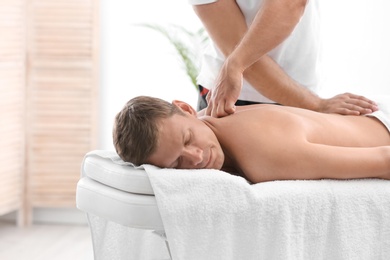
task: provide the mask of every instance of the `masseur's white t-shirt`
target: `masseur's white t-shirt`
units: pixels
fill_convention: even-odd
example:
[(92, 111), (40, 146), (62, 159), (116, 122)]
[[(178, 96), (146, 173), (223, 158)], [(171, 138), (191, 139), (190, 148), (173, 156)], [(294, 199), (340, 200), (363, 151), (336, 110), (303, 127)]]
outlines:
[[(292, 79), (316, 93), (319, 82), (320, 36), (319, 31), (320, 20), (318, 6), (318, 0), (308, 0), (304, 14), (292, 33), (284, 42), (268, 53), (268, 54)], [(202, 64), (197, 83), (208, 89), (213, 88), (217, 76), (225, 58), (221, 51), (212, 43), (207, 48), (202, 60)], [(236, 0), (237, 3), (245, 17), (248, 26), (251, 24), (263, 0)], [(252, 87), (249, 83), (244, 80), (242, 90), (239, 99), (243, 100), (263, 102), (273, 102), (262, 95)], [(211, 3), (219, 0), (187, 0), (190, 4), (195, 5)]]

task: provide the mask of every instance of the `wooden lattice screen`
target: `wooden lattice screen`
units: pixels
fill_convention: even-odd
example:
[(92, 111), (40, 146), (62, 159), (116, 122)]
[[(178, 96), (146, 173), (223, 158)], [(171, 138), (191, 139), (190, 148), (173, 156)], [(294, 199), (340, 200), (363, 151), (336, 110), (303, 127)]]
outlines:
[(23, 0), (0, 0), (0, 215), (20, 209), (23, 203), (23, 180), (25, 160), (24, 153), (24, 131), (25, 89), (25, 10), (25, 4)]
[(98, 1), (92, 0), (28, 0), (27, 49), (28, 64), (27, 69), (28, 127), (27, 132), (27, 155), (28, 197), (27, 209), (34, 207), (73, 207), (75, 203), (75, 192), (76, 184), (80, 176), (80, 167), (83, 156), (96, 146), (96, 119), (98, 51)]
[(82, 159), (86, 152), (96, 148), (98, 70), (98, 0), (0, 0), (0, 171), (0, 215), (17, 210), (23, 213), (19, 219), (20, 223), (27, 224), (31, 222), (31, 213), (33, 207), (75, 207), (75, 187), (79, 178)]

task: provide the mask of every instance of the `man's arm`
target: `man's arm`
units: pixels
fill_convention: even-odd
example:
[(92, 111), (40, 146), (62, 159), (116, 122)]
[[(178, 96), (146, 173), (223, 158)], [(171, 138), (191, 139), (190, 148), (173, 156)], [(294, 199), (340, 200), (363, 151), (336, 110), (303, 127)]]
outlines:
[(346, 94), (339, 96), (335, 99), (324, 100), (300, 85), (292, 79), (269, 57), (265, 54), (286, 39), (293, 30), (303, 13), (305, 6), (306, 0), (265, 0), (252, 25), (248, 30), (243, 14), (234, 0), (220, 0), (211, 4), (194, 6), (194, 10), (202, 21), (212, 39), (227, 58), (217, 79), (216, 88), (211, 91), (208, 97), (208, 106), (206, 114), (218, 117), (234, 113), (234, 104), (241, 92), (243, 76), (263, 95), (279, 103), (324, 112), (334, 112), (344, 114), (357, 114), (370, 112), (364, 108), (370, 108), (371, 101), (362, 97)]

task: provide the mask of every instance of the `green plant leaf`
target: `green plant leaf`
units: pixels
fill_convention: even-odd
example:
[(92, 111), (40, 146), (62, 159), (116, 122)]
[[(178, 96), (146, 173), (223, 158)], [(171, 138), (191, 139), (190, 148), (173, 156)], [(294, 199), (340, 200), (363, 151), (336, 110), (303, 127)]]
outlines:
[(195, 88), (199, 91), (197, 81), (197, 77), (199, 73), (199, 69), (200, 51), (199, 46), (206, 44), (209, 39), (204, 28), (200, 28), (198, 31), (192, 32), (183, 27), (179, 25), (162, 26), (154, 24), (136, 24), (137, 26), (141, 26), (155, 31), (161, 34), (170, 42), (177, 52), (182, 63), (185, 71)]

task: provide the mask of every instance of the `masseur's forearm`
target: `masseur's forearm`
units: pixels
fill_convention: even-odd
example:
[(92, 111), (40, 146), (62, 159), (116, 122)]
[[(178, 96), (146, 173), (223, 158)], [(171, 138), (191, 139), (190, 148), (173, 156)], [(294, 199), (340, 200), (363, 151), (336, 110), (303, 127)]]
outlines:
[(242, 72), (263, 56), (285, 40), (292, 32), (302, 16), (306, 5), (306, 0), (265, 0), (258, 12), (250, 27), (245, 35), (233, 51), (229, 56), (229, 62), (238, 70)]
[(258, 91), (268, 98), (276, 102), (284, 105), (298, 107), (318, 111), (322, 109), (320, 108), (322, 99), (317, 95), (301, 85), (288, 76), (273, 59), (266, 55), (265, 55), (244, 71), (244, 78)]
[[(263, 7), (272, 14), (279, 11), (283, 18), (274, 22), (286, 29), (278, 30), (276, 24), (271, 25), (273, 29), (263, 28), (261, 22), (271, 23), (274, 16), (262, 11), (258, 14), (249, 31), (244, 17), (237, 4), (234, 0), (220, 0), (211, 4), (194, 6), (194, 10), (203, 23), (214, 42), (226, 57), (231, 58), (235, 49), (235, 56), (239, 48), (244, 48), (249, 44), (248, 53), (256, 53), (263, 56), (255, 59), (256, 61), (244, 71), (244, 77), (261, 93), (270, 99), (282, 104), (317, 110), (318, 103), (320, 102), (318, 96), (301, 86), (287, 75), (269, 56), (263, 55), (265, 50), (275, 47), (279, 42), (274, 39), (284, 40), (280, 31), (285, 31), (284, 36), (287, 37), (289, 33), (295, 26), (301, 15), (299, 8), (292, 12), (290, 4), (296, 1), (287, 1), (290, 3), (281, 7), (280, 6), (284, 1), (276, 0), (266, 1)], [(293, 18), (287, 18), (293, 13)], [(253, 61), (249, 60), (246, 62), (250, 63)], [(268, 47), (264, 47), (265, 42)], [(274, 8), (279, 8), (279, 10), (275, 10)]]
[[(311, 109), (316, 106), (319, 98), (313, 93), (298, 84), (287, 75), (271, 58), (264, 54), (267, 50), (275, 47), (292, 31), (302, 14), (303, 10), (297, 8), (298, 4), (292, 5), (292, 2), (302, 2), (300, 1), (288, 1), (287, 5), (284, 0), (266, 0), (262, 10), (257, 15), (249, 31), (244, 17), (237, 4), (234, 0), (220, 0), (211, 4), (194, 6), (194, 10), (203, 23), (213, 41), (229, 60), (237, 56), (242, 48), (247, 49), (243, 56), (251, 59), (246, 58), (246, 64), (254, 63), (245, 70), (244, 77), (261, 93), (265, 96), (279, 103), (283, 104)], [(264, 27), (262, 23), (266, 23)]]
[(256, 16), (250, 28), (237, 46), (228, 57), (229, 61), (232, 66), (237, 66), (236, 70), (244, 71), (244, 76), (247, 81), (262, 94), (270, 99), (282, 104), (305, 108), (307, 109), (318, 110), (321, 99), (315, 94), (299, 84), (291, 78), (268, 56), (264, 55), (288, 37), (294, 29), (303, 14), (307, 0), (266, 0)]

